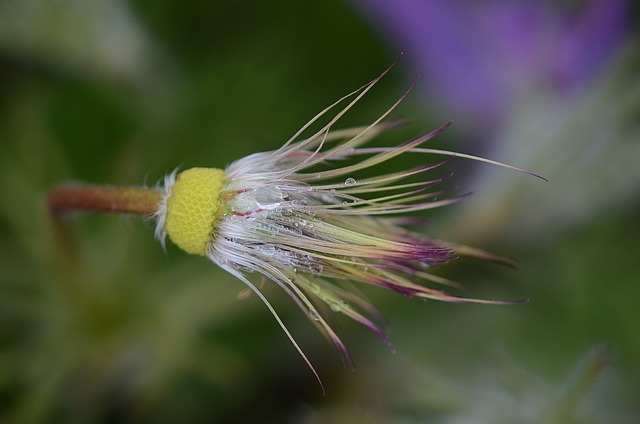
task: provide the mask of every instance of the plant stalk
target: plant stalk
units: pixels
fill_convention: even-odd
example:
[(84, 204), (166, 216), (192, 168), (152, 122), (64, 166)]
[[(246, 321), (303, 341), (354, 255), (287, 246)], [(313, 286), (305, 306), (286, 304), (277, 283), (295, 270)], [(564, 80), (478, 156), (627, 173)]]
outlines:
[(159, 189), (147, 188), (135, 188), (71, 185), (54, 188), (47, 196), (47, 202), (52, 215), (58, 217), (68, 212), (77, 211), (100, 212), (131, 214), (151, 216), (156, 213), (163, 196), (163, 191)]

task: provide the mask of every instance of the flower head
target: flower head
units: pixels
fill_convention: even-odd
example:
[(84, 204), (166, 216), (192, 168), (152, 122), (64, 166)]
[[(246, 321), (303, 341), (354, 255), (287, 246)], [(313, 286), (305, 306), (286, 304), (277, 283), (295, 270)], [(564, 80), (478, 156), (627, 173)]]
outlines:
[[(347, 362), (351, 363), (347, 349), (325, 319), (329, 311), (342, 313), (374, 332), (388, 344), (379, 315), (366, 299), (347, 283), (354, 282), (383, 287), (411, 297), (458, 302), (498, 302), (460, 297), (422, 283), (456, 284), (428, 272), (430, 267), (447, 262), (461, 253), (496, 260), (500, 259), (476, 250), (434, 240), (405, 228), (415, 220), (397, 215), (430, 209), (456, 202), (461, 196), (443, 199), (435, 188), (444, 178), (424, 178), (416, 182), (409, 177), (423, 176), (440, 166), (444, 161), (396, 172), (355, 179), (354, 175), (406, 153), (427, 153), (454, 156), (451, 152), (422, 148), (423, 144), (445, 129), (449, 124), (423, 136), (395, 147), (383, 148), (363, 147), (373, 137), (397, 125), (393, 122), (381, 123), (405, 95), (370, 126), (331, 132), (333, 126), (384, 74), (341, 99), (318, 114), (278, 150), (250, 155), (232, 163), (224, 170), (208, 168), (194, 168), (166, 177), (164, 197), (158, 212), (157, 236), (163, 241), (167, 234), (173, 242), (187, 252), (205, 256), (242, 281), (265, 303), (305, 360), (309, 362), (272, 307), (250, 278), (251, 273), (259, 274), (281, 287), (339, 350)], [(301, 133), (341, 102), (349, 102), (327, 124), (309, 138), (297, 140)], [(493, 161), (457, 154), (488, 162)]]

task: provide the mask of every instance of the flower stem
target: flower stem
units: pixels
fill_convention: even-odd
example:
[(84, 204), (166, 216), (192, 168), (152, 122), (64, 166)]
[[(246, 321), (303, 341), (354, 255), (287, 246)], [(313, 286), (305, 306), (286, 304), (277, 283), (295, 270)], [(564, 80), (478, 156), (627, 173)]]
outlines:
[(132, 214), (151, 216), (156, 213), (159, 204), (163, 196), (163, 190), (148, 188), (134, 188), (69, 185), (53, 189), (47, 196), (47, 202), (51, 213), (55, 216), (59, 216), (67, 212), (76, 211), (106, 212)]

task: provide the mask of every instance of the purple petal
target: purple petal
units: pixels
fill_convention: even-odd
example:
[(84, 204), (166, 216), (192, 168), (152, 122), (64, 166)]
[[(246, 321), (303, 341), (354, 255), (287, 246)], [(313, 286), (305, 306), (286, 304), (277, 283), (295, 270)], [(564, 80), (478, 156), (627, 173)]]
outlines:
[(556, 66), (556, 76), (560, 89), (570, 89), (582, 83), (600, 69), (601, 65), (606, 61), (620, 43), (628, 31), (628, 20), (629, 6), (627, 0), (595, 0), (591, 5), (573, 24), (569, 25), (558, 51)]

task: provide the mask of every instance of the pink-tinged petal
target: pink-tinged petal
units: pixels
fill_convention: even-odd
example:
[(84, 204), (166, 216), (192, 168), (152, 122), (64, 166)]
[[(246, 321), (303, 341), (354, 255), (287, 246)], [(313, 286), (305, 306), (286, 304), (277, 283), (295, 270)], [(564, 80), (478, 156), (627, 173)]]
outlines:
[(458, 255), (470, 257), (487, 262), (489, 262), (508, 266), (514, 268), (517, 266), (517, 262), (514, 259), (502, 256), (497, 255), (487, 251), (473, 247), (458, 244), (450, 243), (444, 243), (451, 247)]

